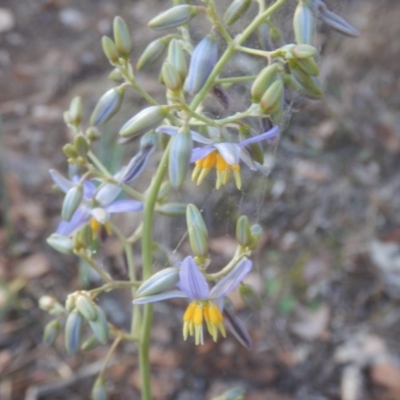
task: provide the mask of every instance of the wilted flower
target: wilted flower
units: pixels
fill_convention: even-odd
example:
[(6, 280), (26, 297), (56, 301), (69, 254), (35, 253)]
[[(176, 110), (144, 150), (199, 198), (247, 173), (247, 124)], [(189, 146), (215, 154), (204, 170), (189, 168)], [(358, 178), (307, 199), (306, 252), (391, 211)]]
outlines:
[[(192, 174), (192, 180), (197, 182), (198, 185), (201, 184), (210, 171), (215, 165), (217, 172), (216, 188), (218, 189), (227, 183), (229, 179), (231, 171), (233, 172), (236, 185), (239, 190), (241, 186), (240, 166), (239, 163), (241, 159), (250, 169), (255, 170), (257, 166), (244, 146), (266, 140), (271, 141), (275, 139), (279, 132), (279, 127), (275, 125), (272, 129), (262, 134), (244, 140), (238, 143), (224, 142), (215, 143), (210, 139), (204, 137), (197, 132), (191, 131), (192, 138), (194, 141), (207, 145), (203, 147), (198, 147), (193, 150), (191, 158), (191, 162), (195, 162), (195, 167)], [(157, 132), (161, 132), (173, 136), (177, 134), (179, 128), (167, 126), (157, 128)]]
[[(242, 260), (223, 278), (211, 289), (204, 276), (191, 256), (187, 256), (183, 261), (180, 268), (179, 277), (179, 281), (177, 285), (180, 290), (174, 290), (154, 295), (138, 298), (134, 300), (134, 304), (144, 304), (174, 298), (188, 298), (190, 302), (183, 316), (183, 336), (185, 341), (189, 335), (195, 337), (195, 344), (203, 344), (203, 321), (205, 321), (208, 331), (216, 342), (219, 331), (224, 337), (226, 336), (225, 329), (223, 325), (223, 301), (229, 292), (236, 288), (250, 271), (252, 267), (252, 262), (246, 258)], [(228, 320), (230, 327), (241, 330), (241, 332), (234, 332), (235, 336), (241, 338), (241, 341), (246, 347), (251, 348), (250, 340), (247, 333), (244, 328), (240, 323), (233, 324)]]

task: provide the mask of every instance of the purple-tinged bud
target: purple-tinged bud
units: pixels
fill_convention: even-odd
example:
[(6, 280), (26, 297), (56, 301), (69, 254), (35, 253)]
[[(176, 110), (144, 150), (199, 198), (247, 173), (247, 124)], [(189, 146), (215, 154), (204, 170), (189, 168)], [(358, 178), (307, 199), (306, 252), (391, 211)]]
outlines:
[(113, 23), (113, 32), (115, 44), (117, 50), (120, 55), (124, 58), (128, 58), (132, 49), (132, 43), (129, 31), (126, 22), (119, 16), (115, 16)]
[(270, 38), (270, 28), (268, 24), (266, 23), (261, 23), (257, 29), (258, 36), (258, 40), (260, 44), (262, 50), (266, 51), (271, 50), (272, 46)]
[(189, 168), (192, 151), (193, 147), (193, 143), (190, 131), (178, 132), (178, 134), (173, 136), (170, 150), (169, 161), (169, 175), (170, 181), (172, 185), (175, 189), (179, 189), (183, 184), (186, 177), (187, 172)]
[(100, 376), (96, 381), (92, 389), (91, 394), (91, 400), (108, 400), (108, 396), (106, 388), (104, 381)]
[(280, 106), (284, 90), (284, 86), (282, 80), (280, 79), (271, 84), (270, 86), (262, 97), (260, 101), (260, 107), (262, 111), (266, 114), (272, 114), (278, 111)]
[(279, 67), (278, 63), (274, 63), (261, 70), (254, 82), (251, 88), (251, 97), (253, 103), (258, 103), (263, 95), (267, 89), (276, 79), (278, 75)]
[(168, 37), (163, 37), (155, 40), (148, 44), (148, 45), (143, 52), (138, 61), (136, 67), (139, 70), (145, 69), (149, 67), (153, 64), (159, 59), (161, 58), (165, 51), (170, 40), (170, 37), (166, 36)]
[(194, 204), (188, 204), (186, 210), (186, 219), (187, 227), (189, 228), (192, 226), (197, 226), (204, 234), (204, 235), (208, 237), (208, 231), (205, 223), (200, 211), (199, 210)]
[(170, 43), (168, 47), (168, 59), (169, 63), (173, 66), (179, 75), (182, 81), (186, 79), (188, 71), (185, 54), (182, 45), (179, 41), (174, 39)]
[(60, 330), (60, 324), (58, 320), (53, 320), (46, 324), (43, 334), (43, 341), (45, 345), (49, 346), (53, 345), (57, 337)]
[(352, 37), (356, 37), (360, 36), (360, 32), (341, 17), (329, 10), (324, 3), (320, 2), (318, 10), (319, 10), (319, 18), (325, 23), (337, 31), (345, 35)]
[(134, 116), (123, 125), (118, 134), (124, 138), (131, 138), (139, 136), (154, 128), (158, 126), (168, 113), (168, 108), (164, 106), (151, 106), (144, 109)]
[(162, 30), (177, 27), (187, 23), (198, 13), (199, 9), (198, 7), (190, 5), (178, 5), (160, 14), (151, 20), (148, 24), (148, 26), (156, 30)]
[(251, 349), (252, 345), (250, 336), (242, 322), (234, 314), (230, 312), (225, 308), (223, 312), (224, 320), (228, 326), (228, 328), (230, 331), (241, 344), (249, 350)]
[(46, 242), (54, 249), (61, 253), (69, 255), (72, 255), (73, 253), (74, 246), (72, 241), (69, 237), (62, 235), (54, 233), (47, 238)]
[(215, 66), (218, 60), (218, 47), (215, 35), (209, 34), (199, 42), (193, 52), (190, 62), (188, 75), (185, 84), (185, 90), (191, 95), (195, 95), (203, 86), (207, 80)]
[(236, 238), (238, 242), (242, 247), (246, 247), (250, 244), (251, 240), (251, 235), (250, 224), (247, 216), (242, 215), (237, 221), (236, 226)]
[(251, 0), (234, 0), (229, 6), (224, 14), (223, 18), (223, 22), (228, 26), (233, 24), (241, 17), (245, 14), (251, 4)]
[(106, 344), (108, 340), (109, 336), (108, 322), (107, 321), (104, 313), (102, 309), (96, 305), (95, 306), (97, 317), (95, 320), (88, 320), (89, 325), (93, 333), (96, 337), (99, 342), (103, 344)]
[(103, 36), (102, 39), (102, 48), (104, 53), (111, 64), (117, 64), (119, 59), (119, 54), (115, 44), (113, 40), (107, 36)]
[(310, 4), (310, 0), (299, 0), (298, 4), (295, 11), (293, 21), (293, 26), (295, 35), (295, 39), (297, 44), (306, 44), (311, 45), (313, 40), (315, 26), (315, 22), (313, 12)]
[(67, 351), (71, 354), (75, 354), (79, 350), (83, 323), (83, 317), (77, 310), (73, 310), (68, 316), (66, 321), (65, 330), (65, 346)]
[(61, 214), (62, 219), (69, 222), (71, 218), (81, 203), (83, 198), (83, 185), (79, 184), (74, 186), (67, 192), (63, 202)]
[(110, 90), (103, 94), (97, 103), (95, 108), (91, 116), (90, 121), (90, 125), (99, 125), (103, 124), (111, 119), (119, 110), (123, 100), (125, 92), (123, 88), (117, 87)]
[(143, 297), (157, 294), (171, 289), (175, 287), (179, 280), (179, 274), (180, 268), (176, 267), (169, 267), (161, 270), (156, 273), (149, 278), (140, 285), (136, 292), (136, 297)]

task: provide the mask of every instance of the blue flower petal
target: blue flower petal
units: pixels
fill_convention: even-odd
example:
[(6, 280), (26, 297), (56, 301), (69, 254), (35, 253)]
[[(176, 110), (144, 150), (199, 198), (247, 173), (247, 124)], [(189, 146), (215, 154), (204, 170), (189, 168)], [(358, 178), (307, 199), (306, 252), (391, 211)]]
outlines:
[(112, 203), (119, 195), (122, 189), (118, 186), (114, 184), (105, 184), (104, 186), (100, 187), (95, 196), (95, 200), (97, 200), (100, 204), (100, 205), (104, 207)]
[(179, 290), (173, 290), (175, 291), (170, 291), (162, 293), (155, 295), (138, 298), (133, 301), (133, 304), (137, 305), (138, 304), (145, 304), (149, 303), (156, 302), (173, 298), (187, 298), (186, 294)]
[(171, 136), (175, 136), (178, 133), (179, 129), (179, 128), (172, 126), (161, 126), (156, 129), (157, 134), (158, 133), (164, 133)]
[(65, 193), (74, 186), (74, 183), (61, 175), (57, 170), (53, 169), (49, 170), (50, 175), (54, 183)]
[(229, 330), (241, 344), (249, 350), (251, 350), (252, 346), (251, 339), (247, 330), (241, 320), (233, 314), (229, 312), (226, 308), (223, 313), (225, 318), (224, 319), (227, 325)]
[(273, 128), (266, 132), (262, 134), (246, 139), (239, 143), (239, 147), (240, 145), (242, 147), (248, 145), (246, 144), (256, 143), (265, 140), (272, 142), (278, 135), (279, 133), (279, 128), (278, 126), (274, 126)]
[(134, 200), (118, 200), (105, 207), (105, 210), (110, 213), (119, 213), (128, 212), (135, 211), (133, 212), (139, 211), (143, 209), (143, 205), (141, 202)]
[(66, 236), (71, 236), (74, 232), (80, 228), (88, 221), (90, 214), (90, 210), (86, 207), (79, 207), (75, 212), (69, 221), (61, 221), (56, 230), (56, 233)]
[(95, 184), (93, 182), (84, 180), (83, 184), (84, 198), (88, 200), (94, 199), (93, 198), (97, 188)]
[(235, 165), (239, 163), (240, 155), (240, 148), (238, 144), (225, 142), (223, 143), (217, 143), (213, 145), (218, 149), (218, 150), (220, 154), (229, 165)]
[(246, 258), (244, 258), (223, 278), (211, 289), (209, 298), (213, 299), (223, 297), (224, 297), (231, 291), (237, 287), (241, 283), (244, 278), (250, 271), (252, 267), (252, 262)]
[(191, 157), (190, 162), (195, 162), (205, 157), (213, 151), (216, 149), (212, 146), (206, 146), (204, 147), (200, 147), (193, 149)]
[(180, 280), (177, 285), (186, 295), (189, 299), (203, 300), (207, 299), (209, 294), (209, 287), (207, 282), (205, 278), (199, 269), (192, 257), (188, 256), (183, 260), (180, 271)]

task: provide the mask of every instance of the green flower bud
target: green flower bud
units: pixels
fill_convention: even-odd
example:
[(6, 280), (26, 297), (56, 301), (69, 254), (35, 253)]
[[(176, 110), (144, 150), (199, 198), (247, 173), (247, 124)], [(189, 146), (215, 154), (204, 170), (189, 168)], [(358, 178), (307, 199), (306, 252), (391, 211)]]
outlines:
[(167, 216), (177, 216), (184, 215), (186, 212), (186, 204), (184, 203), (165, 203), (158, 206), (157, 205), (156, 211), (161, 214)]
[(75, 97), (74, 97), (70, 104), (69, 111), (69, 123), (71, 123), (75, 125), (79, 125), (82, 119), (82, 110), (83, 108), (82, 101), (81, 97), (77, 96)]
[(310, 45), (304, 44), (297, 44), (296, 46), (295, 44), (291, 50), (291, 52), (295, 58), (300, 59), (306, 58), (313, 57), (316, 55), (317, 51), (315, 47)]
[(69, 315), (66, 321), (65, 330), (65, 342), (66, 350), (71, 354), (75, 354), (79, 350), (82, 330), (83, 322), (83, 317), (77, 310), (73, 310)]
[(57, 337), (60, 330), (60, 324), (58, 320), (53, 320), (46, 324), (46, 325), (44, 329), (43, 337), (43, 341), (45, 345), (49, 346), (53, 345)]
[(251, 0), (234, 0), (229, 6), (224, 14), (223, 18), (223, 22), (227, 25), (231, 25), (236, 22), (239, 18), (245, 14), (251, 4)]
[(109, 398), (108, 397), (105, 384), (102, 378), (99, 377), (96, 381), (92, 389), (91, 394), (91, 400), (106, 400)]
[(102, 45), (103, 51), (107, 58), (111, 64), (117, 64), (119, 59), (119, 54), (115, 44), (113, 40), (107, 36), (103, 36), (102, 39)]
[(164, 62), (161, 72), (162, 81), (168, 89), (175, 92), (176, 91), (180, 90), (182, 87), (183, 83), (178, 73), (172, 65), (168, 62)]
[(77, 310), (83, 315), (86, 320), (90, 320), (92, 321), (96, 319), (97, 317), (97, 312), (95, 304), (93, 302), (90, 297), (84, 294), (79, 294), (76, 298), (75, 303)]
[(87, 154), (89, 150), (89, 145), (86, 139), (83, 135), (79, 134), (74, 137), (73, 144), (74, 147), (78, 156), (82, 157), (86, 157)]
[(63, 314), (65, 313), (65, 309), (64, 308), (57, 300), (50, 296), (42, 296), (39, 300), (39, 307), (43, 310), (47, 312), (52, 315), (58, 316)]
[(172, 186), (170, 182), (168, 181), (164, 181), (161, 186), (158, 196), (158, 199), (162, 199), (167, 196), (170, 191), (172, 188)]
[(198, 13), (198, 7), (189, 5), (178, 5), (160, 14), (151, 20), (147, 25), (156, 30), (162, 30), (177, 27), (187, 23)]
[(237, 220), (236, 229), (236, 238), (238, 242), (242, 247), (246, 247), (250, 244), (251, 240), (251, 235), (250, 224), (248, 218), (248, 217), (243, 215)]
[(192, 138), (190, 132), (186, 131), (187, 132), (178, 132), (177, 135), (173, 136), (170, 150), (169, 163), (169, 175), (170, 181), (172, 185), (175, 189), (179, 189), (184, 182), (189, 167), (191, 154), (192, 154), (193, 144)]
[(185, 54), (184, 50), (181, 43), (177, 40), (173, 39), (170, 43), (168, 49), (168, 59), (169, 63), (173, 66), (179, 75), (182, 81), (185, 81), (188, 71)]
[(239, 292), (241, 297), (245, 305), (252, 310), (256, 311), (261, 309), (262, 307), (262, 301), (260, 296), (255, 289), (250, 285), (241, 283), (243, 284), (240, 285)]
[(268, 24), (266, 23), (261, 23), (257, 29), (258, 36), (258, 40), (260, 44), (262, 50), (267, 51), (271, 49), (270, 36), (270, 28)]
[(108, 340), (109, 336), (108, 322), (107, 321), (104, 313), (101, 308), (96, 305), (95, 306), (97, 317), (95, 320), (88, 320), (89, 325), (93, 333), (96, 337), (99, 342), (103, 344), (106, 344)]
[(85, 133), (87, 137), (90, 141), (95, 141), (99, 139), (100, 139), (101, 135), (99, 131), (96, 127), (92, 126), (88, 128), (87, 129)]
[(295, 65), (292, 64), (291, 72), (293, 77), (296, 82), (294, 82), (294, 86), (300, 87), (299, 91), (303, 94), (313, 99), (318, 99), (322, 98), (323, 94), (322, 88), (318, 78), (309, 75)]
[(179, 280), (179, 267), (168, 267), (154, 274), (148, 279), (140, 285), (136, 292), (136, 297), (143, 297), (152, 295), (160, 293), (164, 291), (172, 289), (176, 285)]
[(73, 250), (74, 248), (72, 240), (70, 238), (63, 235), (58, 234), (54, 233), (47, 238), (46, 242), (54, 249), (61, 253), (70, 255), (73, 254)]
[(85, 351), (89, 351), (99, 346), (100, 344), (95, 335), (91, 335), (90, 337), (83, 342), (80, 348), (81, 350)]
[(299, 59), (291, 59), (288, 61), (289, 67), (290, 65), (291, 70), (296, 69), (302, 70), (305, 74), (312, 76), (317, 76), (319, 73), (319, 67), (314, 58), (310, 57), (311, 58)]
[(64, 122), (68, 125), (69, 124), (73, 124), (72, 118), (69, 111), (65, 111), (63, 114), (63, 118)]
[(109, 79), (116, 82), (122, 81), (124, 79), (123, 75), (120, 70), (119, 68), (115, 68), (109, 73), (108, 78)]
[(100, 125), (110, 120), (119, 110), (123, 100), (125, 91), (122, 87), (118, 87), (110, 90), (103, 94), (99, 100), (91, 116), (90, 121), (90, 125)]
[(74, 159), (78, 157), (78, 156), (77, 152), (75, 148), (72, 144), (68, 143), (62, 147), (62, 149), (65, 155), (69, 158)]
[(262, 228), (260, 225), (256, 224), (251, 226), (251, 242), (250, 242), (248, 247), (252, 250), (256, 249), (258, 245), (262, 235)]
[(75, 308), (76, 293), (73, 293), (68, 295), (66, 300), (65, 307), (68, 313), (74, 310)]
[(163, 37), (158, 39), (157, 39), (148, 44), (144, 51), (138, 60), (136, 68), (139, 70), (145, 69), (149, 67), (153, 64), (159, 59), (161, 58), (165, 51), (170, 40), (170, 37)]
[(276, 79), (278, 75), (279, 66), (277, 63), (273, 63), (262, 70), (258, 75), (253, 84), (251, 88), (251, 95), (253, 103), (258, 103), (263, 95), (267, 89)]
[(192, 204), (188, 204), (186, 208), (186, 219), (188, 230), (191, 226), (195, 226), (200, 229), (207, 238), (208, 238), (208, 231), (206, 225), (202, 216), (201, 213), (196, 206)]
[(260, 101), (260, 107), (262, 111), (266, 114), (272, 114), (278, 110), (281, 103), (282, 98), (284, 89), (283, 81), (280, 79), (271, 84), (271, 85), (262, 97)]
[(188, 233), (190, 246), (194, 255), (198, 257), (205, 258), (208, 254), (208, 237), (195, 225), (190, 226), (192, 227), (188, 227)]
[(115, 16), (113, 23), (113, 32), (115, 43), (116, 48), (119, 54), (124, 58), (129, 58), (130, 53), (132, 49), (132, 43), (129, 31), (126, 22), (119, 16)]
[(80, 183), (70, 189), (66, 194), (63, 202), (61, 214), (62, 219), (69, 222), (71, 218), (81, 203), (83, 198), (83, 187)]
[(144, 109), (134, 116), (123, 125), (119, 132), (119, 135), (125, 138), (131, 138), (139, 136), (154, 128), (158, 126), (168, 113), (168, 108), (163, 106), (151, 106)]
[(307, 44), (311, 46), (313, 39), (315, 24), (313, 12), (311, 8), (308, 0), (299, 0), (299, 1), (294, 14), (293, 25), (295, 35), (295, 39), (297, 44)]

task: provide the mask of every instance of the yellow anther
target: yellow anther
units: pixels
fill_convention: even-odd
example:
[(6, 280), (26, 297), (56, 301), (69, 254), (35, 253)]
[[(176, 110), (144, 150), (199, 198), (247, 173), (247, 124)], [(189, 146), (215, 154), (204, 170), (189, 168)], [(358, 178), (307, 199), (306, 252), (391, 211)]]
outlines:
[(186, 322), (191, 321), (193, 318), (194, 313), (197, 305), (195, 304), (197, 303), (193, 302), (189, 304), (185, 312), (183, 317), (183, 321)]
[(96, 218), (91, 218), (90, 224), (91, 228), (94, 233), (98, 233), (97, 232), (100, 228), (101, 225), (100, 222), (95, 219)]
[(210, 302), (207, 308), (209, 318), (211, 323), (216, 324), (217, 324), (223, 321), (223, 317), (219, 309), (215, 304), (211, 303)]
[(214, 166), (217, 161), (217, 153), (214, 151), (212, 152), (202, 159), (202, 167), (205, 168), (211, 168)]
[(217, 171), (224, 171), (228, 169), (229, 169), (230, 166), (229, 165), (222, 156), (218, 154), (217, 158), (216, 167)]
[(203, 320), (203, 307), (201, 304), (197, 304), (194, 311), (193, 318), (194, 319), (192, 319), (195, 326), (198, 326), (202, 324)]

